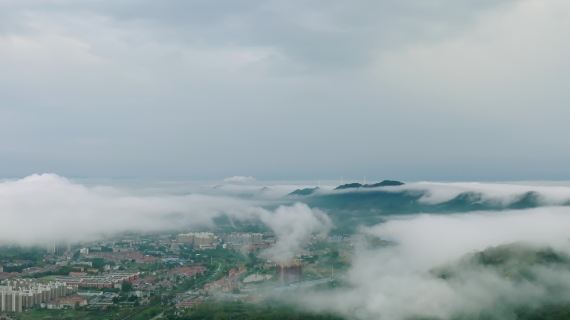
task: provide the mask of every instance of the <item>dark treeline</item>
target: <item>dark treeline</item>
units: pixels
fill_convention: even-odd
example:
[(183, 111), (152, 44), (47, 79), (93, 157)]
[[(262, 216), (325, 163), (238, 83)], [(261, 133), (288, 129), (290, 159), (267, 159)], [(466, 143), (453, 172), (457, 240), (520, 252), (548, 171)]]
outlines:
[(299, 319), (314, 320), (340, 320), (344, 318), (328, 314), (318, 314), (306, 312), (289, 306), (278, 304), (252, 304), (237, 302), (223, 302), (218, 303), (208, 303), (200, 305), (186, 314), (177, 318), (179, 320), (199, 320), (222, 319), (243, 320), (247, 319), (266, 320), (295, 320)]

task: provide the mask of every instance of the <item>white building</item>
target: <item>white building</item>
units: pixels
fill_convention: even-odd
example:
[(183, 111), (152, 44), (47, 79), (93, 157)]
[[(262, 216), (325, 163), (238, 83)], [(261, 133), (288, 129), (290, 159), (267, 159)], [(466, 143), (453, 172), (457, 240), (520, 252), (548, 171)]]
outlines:
[(5, 280), (0, 285), (0, 312), (21, 312), (25, 309), (40, 305), (56, 299), (62, 297), (69, 295), (77, 291), (77, 287), (67, 285), (61, 282), (50, 282), (45, 284), (39, 283), (31, 279), (17, 279), (13, 280)]

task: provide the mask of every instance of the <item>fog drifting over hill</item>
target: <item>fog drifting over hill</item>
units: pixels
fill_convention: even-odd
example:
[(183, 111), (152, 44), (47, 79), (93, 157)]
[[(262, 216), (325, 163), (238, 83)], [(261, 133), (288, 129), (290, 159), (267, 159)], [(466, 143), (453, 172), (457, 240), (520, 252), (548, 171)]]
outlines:
[[(452, 278), (442, 278), (434, 270), (460, 263), (464, 257), (493, 247), (517, 243), (534, 248), (551, 248), (563, 256), (570, 255), (570, 207), (553, 205), (566, 203), (570, 197), (570, 188), (560, 183), (521, 184), (443, 183), (422, 182), (393, 187), (382, 187), (389, 192), (414, 191), (423, 190), (427, 204), (447, 201), (464, 192), (478, 192), (498, 202), (508, 202), (518, 195), (536, 191), (544, 201), (535, 208), (516, 210), (476, 211), (453, 214), (419, 213), (384, 217), (383, 223), (359, 227), (358, 234), (376, 237), (394, 244), (389, 246), (371, 247), (364, 244), (357, 246), (345, 279), (347, 285), (338, 289), (300, 294), (290, 301), (314, 310), (330, 310), (363, 319), (385, 318), (400, 320), (420, 315), (448, 319), (463, 313), (476, 313), (502, 305), (499, 315), (507, 320), (512, 309), (521, 304), (536, 305), (555, 302), (566, 302), (563, 294), (570, 294), (570, 270), (551, 265), (531, 265), (527, 271), (533, 275), (531, 280), (518, 280), (503, 276), (495, 270), (467, 263), (457, 270)], [(303, 184), (279, 184), (274, 188), (280, 192), (271, 193), (273, 186), (251, 179), (232, 179), (199, 187), (204, 193), (181, 193), (179, 186), (173, 195), (163, 190), (155, 195), (112, 185), (85, 185), (54, 174), (43, 174), (0, 182), (0, 210), (3, 220), (0, 226), (0, 242), (6, 244), (36, 245), (51, 241), (84, 241), (124, 231), (164, 231), (213, 226), (215, 218), (223, 215), (239, 221), (257, 220), (273, 231), (279, 242), (263, 254), (276, 262), (289, 260), (302, 251), (312, 235), (325, 235), (336, 228), (328, 213), (303, 203), (303, 197), (292, 200), (286, 194)], [(332, 186), (321, 186), (318, 192), (323, 194), (346, 193), (346, 189), (334, 191)], [(352, 190), (358, 193), (372, 192), (368, 190)]]
[(547, 207), (543, 208), (501, 212), (472, 213), (457, 215), (420, 215), (390, 221), (364, 230), (363, 232), (393, 241), (397, 245), (379, 249), (373, 249), (363, 246), (358, 249), (347, 277), (347, 288), (324, 292), (311, 292), (296, 302), (321, 311), (334, 310), (347, 316), (368, 319), (408, 319), (416, 317), (448, 319), (460, 316), (479, 316), (487, 312), (490, 319), (517, 319), (513, 312), (517, 308), (537, 308), (544, 305), (570, 302), (567, 297), (570, 292), (570, 268), (556, 265), (533, 265), (531, 261), (514, 261), (530, 278), (521, 280), (501, 273), (496, 270), (469, 263), (460, 265), (451, 278), (443, 278), (435, 272), (439, 268), (459, 263), (463, 257), (490, 248), (502, 245), (519, 244), (533, 248), (552, 248), (563, 255), (570, 255), (570, 208)]

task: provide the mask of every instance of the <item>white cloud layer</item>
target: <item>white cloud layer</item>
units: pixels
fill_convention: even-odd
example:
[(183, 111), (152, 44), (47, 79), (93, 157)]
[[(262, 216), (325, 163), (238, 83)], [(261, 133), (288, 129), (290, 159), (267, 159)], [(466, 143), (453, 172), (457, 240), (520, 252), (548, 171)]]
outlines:
[(265, 256), (279, 263), (290, 263), (294, 257), (295, 253), (301, 253), (304, 244), (308, 243), (313, 235), (324, 236), (329, 232), (332, 227), (332, 223), (328, 216), (323, 212), (319, 210), (312, 210), (307, 206), (303, 204), (295, 204), (294, 206), (286, 207), (280, 207), (272, 213), (265, 211), (260, 214), (260, 220), (274, 231), (278, 241), (275, 245), (264, 252)]
[(454, 183), (445, 183), (421, 182), (407, 185), (402, 188), (404, 190), (424, 190), (428, 192), (419, 200), (425, 203), (436, 204), (451, 200), (462, 193), (471, 192), (481, 194), (483, 200), (494, 202), (506, 206), (516, 201), (529, 192), (534, 192), (538, 195), (539, 204), (546, 205), (561, 205), (570, 201), (570, 186), (566, 185), (531, 184), (495, 183), (480, 183), (476, 182)]
[[(531, 308), (549, 303), (568, 302), (562, 297), (570, 293), (570, 269), (559, 269), (546, 266), (528, 266), (535, 277), (533, 281), (517, 281), (491, 271), (468, 265), (462, 266), (454, 278), (445, 280), (436, 276), (433, 269), (457, 263), (466, 255), (495, 246), (516, 243), (523, 243), (535, 248), (551, 247), (565, 254), (570, 253), (570, 208), (547, 207), (536, 209), (501, 212), (463, 214), (459, 215), (422, 215), (392, 220), (366, 230), (365, 232), (395, 242), (395, 246), (373, 249), (362, 247), (357, 252), (347, 278), (348, 288), (325, 293), (312, 293), (303, 297), (305, 305), (322, 310), (331, 310), (364, 319), (406, 319), (416, 316), (449, 319), (458, 314), (468, 314), (475, 315), (487, 312), (498, 314), (498, 319), (513, 319), (512, 306), (526, 306)], [(548, 291), (556, 287), (556, 294)]]
[(2, 221), (0, 225), (0, 243), (14, 242), (39, 244), (51, 239), (72, 240), (82, 240), (123, 231), (153, 231), (175, 229), (185, 226), (196, 226), (209, 224), (212, 218), (225, 212), (241, 215), (250, 206), (247, 201), (223, 197), (214, 197), (194, 194), (183, 196), (133, 196), (122, 190), (110, 187), (87, 187), (53, 174), (31, 175), (23, 179), (0, 182), (0, 214)]
[(285, 261), (290, 259), (302, 249), (312, 234), (327, 232), (331, 226), (330, 221), (324, 213), (312, 210), (304, 204), (299, 204), (289, 207), (278, 207), (274, 212), (257, 207), (257, 202), (224, 196), (213, 196), (197, 194), (181, 195), (132, 195), (128, 190), (105, 186), (88, 187), (53, 174), (31, 175), (20, 180), (7, 180), (0, 183), (0, 244), (42, 244), (54, 241), (78, 241), (95, 239), (99, 237), (125, 231), (150, 231), (183, 230), (190, 227), (211, 226), (213, 218), (225, 214), (234, 219), (258, 219), (274, 231), (277, 239), (275, 247), (266, 253), (275, 261)]
[(415, 192), (419, 192), (423, 194), (419, 201), (426, 204), (437, 204), (449, 201), (464, 193), (473, 193), (481, 196), (481, 201), (486, 201), (495, 203), (503, 206), (507, 206), (529, 193), (536, 195), (537, 205), (549, 205), (554, 206), (559, 205), (563, 205), (570, 202), (570, 186), (568, 182), (528, 182), (492, 183), (470, 182), (425, 182), (412, 182), (399, 186), (391, 186), (375, 188), (370, 188), (348, 189), (335, 191), (331, 190), (323, 191), (329, 194), (341, 192), (372, 192), (376, 191), (397, 192), (406, 191)]
[(250, 176), (233, 176), (224, 179), (224, 182), (229, 183), (236, 183), (238, 184), (255, 182), (256, 180), (254, 177)]
[[(337, 312), (363, 319), (387, 318), (397, 320), (419, 315), (448, 319), (461, 312), (476, 313), (503, 305), (507, 320), (510, 306), (523, 303), (531, 305), (564, 301), (565, 294), (570, 295), (570, 270), (544, 266), (530, 266), (535, 280), (518, 282), (500, 275), (493, 271), (468, 265), (451, 279), (440, 279), (432, 270), (457, 263), (466, 255), (491, 247), (506, 244), (523, 243), (533, 247), (550, 247), (560, 252), (570, 255), (570, 207), (546, 207), (535, 209), (441, 215), (418, 215), (390, 218), (385, 223), (362, 229), (362, 233), (392, 241), (396, 245), (379, 248), (358, 246), (346, 279), (348, 287), (337, 290), (300, 295), (303, 305), (316, 309)], [(258, 219), (275, 232), (277, 244), (263, 254), (277, 262), (286, 263), (300, 252), (313, 235), (325, 235), (333, 226), (325, 213), (302, 204), (278, 207), (274, 210), (261, 209), (254, 200), (245, 200), (226, 196), (186, 195), (135, 195), (124, 189), (106, 186), (89, 187), (52, 174), (44, 174), (0, 182), (0, 243), (41, 244), (53, 240), (87, 240), (122, 231), (160, 231), (210, 224), (213, 217), (226, 214), (235, 219)], [(431, 188), (439, 202), (460, 192), (476, 190), (487, 193), (490, 197), (509, 198), (512, 193), (525, 192), (529, 188), (554, 199), (563, 199), (567, 187), (543, 184), (539, 186), (511, 184), (445, 184), (424, 182), (407, 186), (407, 188)], [(555, 297), (550, 290), (557, 287), (559, 297)]]

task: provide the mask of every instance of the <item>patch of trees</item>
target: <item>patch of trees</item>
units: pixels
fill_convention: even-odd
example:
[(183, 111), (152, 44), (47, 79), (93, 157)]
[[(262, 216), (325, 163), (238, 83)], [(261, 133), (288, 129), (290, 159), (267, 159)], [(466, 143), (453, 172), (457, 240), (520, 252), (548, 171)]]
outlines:
[(318, 314), (302, 311), (292, 307), (284, 305), (266, 304), (251, 304), (239, 302), (221, 302), (219, 303), (210, 303), (199, 305), (186, 314), (174, 319), (181, 320), (199, 319), (203, 320), (224, 319), (243, 320), (247, 319), (268, 320), (298, 320), (302, 319), (313, 320), (340, 320), (343, 318), (329, 314)]

